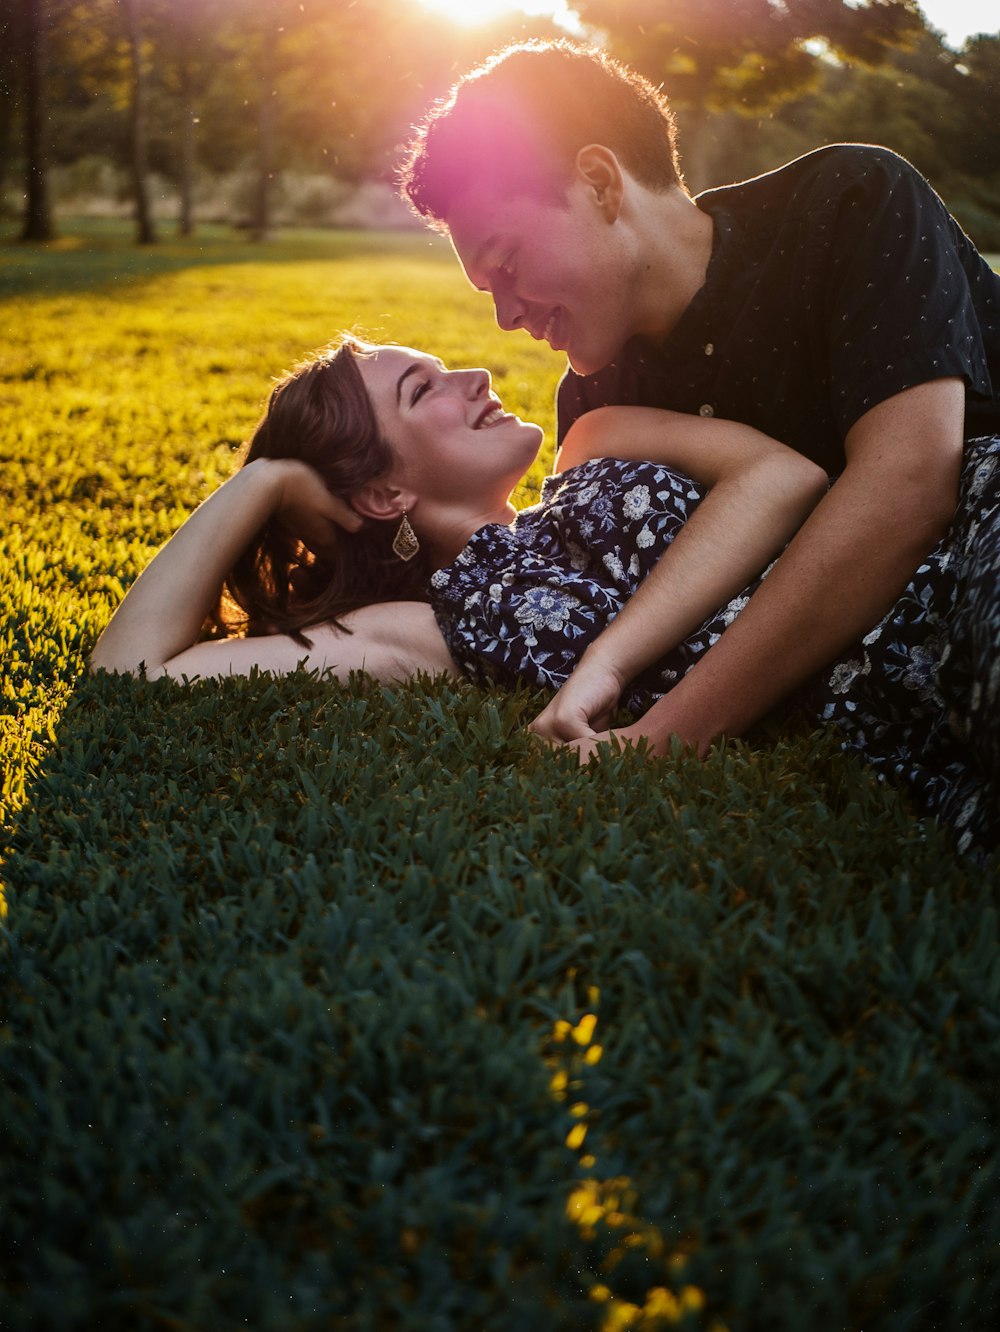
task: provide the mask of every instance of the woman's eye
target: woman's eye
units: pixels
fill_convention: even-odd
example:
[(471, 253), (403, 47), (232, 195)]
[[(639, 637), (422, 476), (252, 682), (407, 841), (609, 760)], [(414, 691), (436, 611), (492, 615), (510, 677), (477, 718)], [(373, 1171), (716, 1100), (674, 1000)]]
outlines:
[(419, 383), (416, 388), (411, 399), (411, 406), (415, 405), (430, 387), (430, 381), (426, 380)]

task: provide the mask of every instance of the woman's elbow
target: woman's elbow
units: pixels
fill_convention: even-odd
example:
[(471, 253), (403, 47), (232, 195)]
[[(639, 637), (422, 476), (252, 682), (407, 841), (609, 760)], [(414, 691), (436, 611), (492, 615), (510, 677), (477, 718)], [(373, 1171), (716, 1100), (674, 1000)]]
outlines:
[(129, 675), (150, 680), (166, 673), (164, 664), (153, 661), (149, 661), (146, 656), (104, 644), (103, 640), (99, 639), (86, 663), (88, 673), (92, 675), (102, 672), (110, 674)]
[(803, 522), (825, 496), (829, 488), (830, 478), (822, 467), (803, 455), (796, 454), (790, 459), (787, 454), (781, 457), (779, 475), (783, 481), (789, 504), (799, 522)]

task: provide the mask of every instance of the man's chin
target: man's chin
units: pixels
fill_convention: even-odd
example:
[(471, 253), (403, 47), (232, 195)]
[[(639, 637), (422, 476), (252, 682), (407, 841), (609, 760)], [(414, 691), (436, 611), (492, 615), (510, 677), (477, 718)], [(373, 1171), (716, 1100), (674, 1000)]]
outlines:
[(592, 357), (576, 352), (571, 348), (567, 348), (565, 352), (569, 365), (573, 372), (582, 377), (590, 376), (603, 369), (608, 361), (597, 361)]

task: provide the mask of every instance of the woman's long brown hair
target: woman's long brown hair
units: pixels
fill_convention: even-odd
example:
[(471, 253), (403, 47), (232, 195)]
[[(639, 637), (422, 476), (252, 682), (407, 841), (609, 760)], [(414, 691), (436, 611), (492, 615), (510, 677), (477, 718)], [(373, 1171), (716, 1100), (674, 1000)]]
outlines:
[[(322, 623), (337, 623), (347, 612), (368, 604), (396, 600), (428, 600), (427, 589), (432, 570), (422, 552), (406, 564), (391, 551), (398, 520), (383, 522), (368, 519), (357, 534), (337, 529), (334, 553), (315, 558), (295, 536), (273, 519), (263, 527), (228, 575), (210, 622), (227, 634), (242, 628), (249, 635), (288, 633), (305, 646), (311, 646), (302, 630)], [(330, 491), (346, 500), (361, 487), (390, 471), (394, 453), (382, 434), (356, 360), (377, 348), (346, 337), (338, 346), (290, 372), (276, 386), (247, 447), (242, 465), (260, 458), (293, 458), (303, 461), (319, 472)]]

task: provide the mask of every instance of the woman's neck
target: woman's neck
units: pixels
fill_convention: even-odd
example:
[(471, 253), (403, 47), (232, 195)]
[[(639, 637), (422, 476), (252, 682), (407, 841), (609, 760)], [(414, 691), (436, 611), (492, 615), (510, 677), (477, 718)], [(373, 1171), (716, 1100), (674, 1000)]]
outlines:
[(452, 517), (433, 524), (434, 529), (428, 539), (431, 561), (435, 569), (442, 568), (455, 560), (476, 532), (487, 526), (497, 524), (510, 527), (518, 512), (508, 500), (501, 508), (492, 511)]

